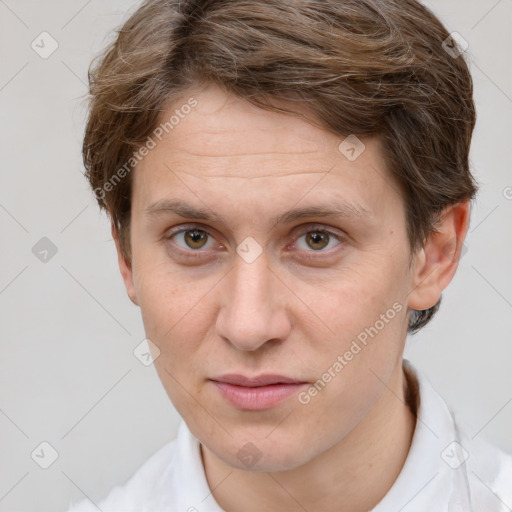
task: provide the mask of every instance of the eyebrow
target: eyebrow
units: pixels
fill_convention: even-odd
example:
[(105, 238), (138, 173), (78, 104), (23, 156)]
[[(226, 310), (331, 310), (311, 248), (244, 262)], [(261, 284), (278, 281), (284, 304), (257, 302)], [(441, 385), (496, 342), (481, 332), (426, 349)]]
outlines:
[[(292, 209), (276, 216), (270, 220), (275, 224), (285, 224), (300, 219), (312, 217), (331, 217), (354, 218), (368, 217), (372, 215), (370, 211), (361, 205), (344, 202), (331, 203), (333, 204), (312, 206)], [(181, 200), (170, 200), (164, 199), (156, 202), (147, 207), (146, 214), (154, 216), (174, 214), (182, 217), (210, 222), (220, 221), (226, 223), (225, 219), (221, 216), (205, 209), (195, 207)]]

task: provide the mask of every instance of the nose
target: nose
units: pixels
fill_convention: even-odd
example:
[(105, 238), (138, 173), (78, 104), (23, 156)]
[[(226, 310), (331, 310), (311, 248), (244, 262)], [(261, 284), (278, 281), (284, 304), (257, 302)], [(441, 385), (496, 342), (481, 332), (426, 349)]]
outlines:
[(263, 253), (255, 261), (248, 263), (243, 258), (236, 256), (234, 267), (227, 275), (221, 291), (221, 304), (216, 324), (218, 335), (226, 340), (239, 350), (250, 351), (258, 350), (267, 342), (286, 339), (289, 334), (291, 326), (287, 311), (287, 302), (291, 301), (291, 293), (273, 269), (269, 268), (268, 261)]

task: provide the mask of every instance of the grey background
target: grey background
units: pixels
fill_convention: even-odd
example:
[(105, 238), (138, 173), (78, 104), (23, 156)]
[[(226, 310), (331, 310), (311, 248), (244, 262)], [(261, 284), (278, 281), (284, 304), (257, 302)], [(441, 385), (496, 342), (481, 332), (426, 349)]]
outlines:
[[(139, 311), (127, 298), (118, 270), (114, 247), (106, 218), (100, 213), (83, 177), (80, 150), (85, 110), (80, 101), (86, 91), (87, 68), (91, 59), (113, 36), (112, 32), (139, 3), (119, 0), (60, 1), (0, 0), (0, 34), (2, 65), (0, 69), (1, 153), (0, 226), (2, 239), (0, 257), (1, 356), (0, 361), (0, 511), (64, 511), (71, 500), (81, 499), (85, 494), (96, 501), (114, 485), (127, 479), (152, 453), (175, 436), (179, 419), (152, 366), (143, 366), (131, 353), (144, 337)], [(512, 350), (510, 341), (512, 330), (512, 232), (511, 228), (512, 198), (512, 69), (510, 65), (512, 0), (438, 0), (428, 3), (452, 31), (457, 31), (468, 41), (478, 114), (471, 161), (482, 190), (473, 210), (467, 248), (456, 277), (444, 295), (443, 306), (432, 324), (408, 341), (406, 356), (422, 370), (451, 407), (473, 426), (474, 432), (512, 451)], [(44, 60), (30, 46), (42, 31), (48, 31), (60, 46), (51, 56)], [(30, 456), (44, 440), (58, 451), (58, 459), (45, 471)], [(31, 250), (45, 236), (57, 247), (57, 253), (42, 263)]]

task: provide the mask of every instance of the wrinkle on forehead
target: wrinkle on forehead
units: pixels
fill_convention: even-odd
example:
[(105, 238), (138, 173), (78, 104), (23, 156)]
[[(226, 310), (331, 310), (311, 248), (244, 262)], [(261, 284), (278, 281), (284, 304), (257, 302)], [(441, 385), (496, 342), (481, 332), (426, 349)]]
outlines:
[(277, 174), (274, 172), (270, 174), (259, 174), (256, 176), (243, 176), (238, 172), (235, 174), (224, 174), (206, 175), (203, 173), (197, 174), (181, 169), (175, 169), (174, 171), (181, 175), (187, 175), (199, 179), (204, 180), (227, 179), (252, 180), (288, 177), (293, 177), (304, 176), (309, 174), (314, 175), (325, 174), (329, 172), (330, 169), (313, 171), (303, 171), (285, 172)]
[[(317, 141), (316, 137), (301, 135), (288, 127), (283, 134), (284, 128), (277, 130), (258, 130), (250, 129), (242, 130), (226, 129), (221, 133), (209, 131), (206, 126), (200, 131), (185, 129), (180, 133), (174, 133), (172, 138), (164, 139), (157, 145), (156, 152), (162, 151), (181, 155), (186, 158), (244, 158), (251, 157), (260, 158), (264, 157), (283, 158), (288, 158), (308, 156), (319, 157), (329, 149), (327, 141)], [(336, 148), (337, 137), (333, 136), (332, 147)]]
[[(191, 90), (191, 96), (197, 100), (197, 105), (174, 128), (164, 135), (162, 139), (169, 148), (198, 156), (214, 156), (260, 154), (307, 154), (319, 151), (323, 145), (323, 130), (316, 129), (300, 115), (279, 113), (257, 107), (246, 100), (233, 94), (227, 94), (216, 87), (211, 86), (194, 94)], [(164, 123), (181, 103), (177, 102), (160, 117)], [(305, 107), (295, 104), (292, 109), (298, 112)]]

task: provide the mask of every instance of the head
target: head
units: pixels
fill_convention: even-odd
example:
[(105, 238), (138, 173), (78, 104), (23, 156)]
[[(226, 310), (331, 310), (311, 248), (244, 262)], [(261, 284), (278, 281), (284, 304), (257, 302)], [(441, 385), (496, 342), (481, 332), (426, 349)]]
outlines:
[[(423, 327), (437, 311), (442, 292), (455, 273), (476, 186), (469, 170), (468, 153), (475, 120), (471, 76), (462, 56), (454, 58), (442, 47), (449, 34), (433, 13), (415, 1), (233, 1), (156, 1), (142, 3), (90, 71), (91, 102), (83, 149), (87, 175), (100, 204), (110, 215), (121, 271), (130, 299), (141, 308), (146, 334), (160, 352), (154, 363), (166, 390), (177, 409), (199, 440), (229, 464), (244, 467), (238, 451), (249, 441), (263, 454), (258, 469), (275, 470), (299, 466), (347, 436), (375, 406), (385, 385), (398, 375), (406, 335)], [(215, 382), (228, 372), (247, 375), (280, 374), (299, 382), (295, 396), (257, 411), (230, 404)]]

